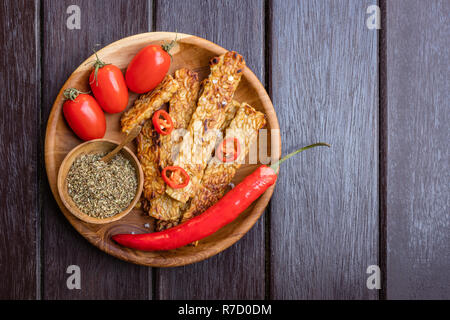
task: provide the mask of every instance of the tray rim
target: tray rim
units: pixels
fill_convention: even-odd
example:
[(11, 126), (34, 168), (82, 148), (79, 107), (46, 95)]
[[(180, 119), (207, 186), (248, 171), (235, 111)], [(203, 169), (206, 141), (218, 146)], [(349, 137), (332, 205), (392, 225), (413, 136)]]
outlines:
[[(202, 261), (215, 255), (223, 251), (238, 242), (254, 225), (258, 221), (268, 204), (272, 196), (275, 186), (275, 184), (266, 190), (253, 204), (252, 211), (257, 211), (247, 223), (239, 228), (239, 232), (233, 235), (232, 239), (224, 244), (223, 241), (219, 242), (221, 246), (216, 245), (206, 249), (206, 253), (193, 255), (194, 258), (188, 261), (183, 257), (179, 259), (171, 258), (169, 263), (157, 263), (140, 261), (130, 258), (130, 254), (120, 255), (118, 252), (139, 251), (122, 247), (118, 250), (110, 246), (101, 246), (101, 242), (96, 241), (84, 234), (83, 228), (83, 224), (73, 222), (79, 219), (72, 215), (62, 202), (59, 195), (56, 185), (53, 185), (49, 177), (53, 174), (49, 172), (54, 168), (49, 165), (51, 147), (54, 143), (55, 138), (50, 138), (50, 124), (55, 121), (56, 111), (64, 91), (73, 75), (85, 68), (86, 64), (94, 59), (95, 55), (93, 54), (86, 59), (74, 70), (63, 84), (54, 101), (47, 121), (44, 146), (44, 157), (47, 179), (54, 198), (57, 203), (60, 210), (75, 230), (93, 245), (102, 251), (121, 260), (144, 266), (157, 267), (174, 267), (187, 265)], [(128, 41), (144, 38), (151, 42), (171, 39), (177, 36), (179, 41), (180, 39), (190, 40), (193, 44), (198, 43), (207, 44), (209, 48), (220, 53), (224, 53), (228, 50), (206, 39), (193, 35), (183, 33), (167, 32), (147, 32), (133, 35), (119, 39), (109, 44), (97, 51), (97, 54)], [(272, 129), (276, 129), (280, 130), (278, 119), (270, 97), (262, 84), (252, 70), (246, 66), (244, 72), (249, 82), (254, 84), (259, 93), (268, 105), (273, 123)], [(278, 159), (281, 155), (281, 132), (279, 133), (277, 142), (278, 147), (274, 150)], [(267, 109), (265, 113), (267, 116)]]

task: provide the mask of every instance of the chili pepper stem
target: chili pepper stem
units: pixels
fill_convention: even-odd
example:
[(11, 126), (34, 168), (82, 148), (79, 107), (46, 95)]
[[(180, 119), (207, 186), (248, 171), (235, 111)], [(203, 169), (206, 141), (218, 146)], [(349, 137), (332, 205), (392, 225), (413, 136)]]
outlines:
[(320, 146), (325, 146), (330, 147), (332, 146), (327, 143), (321, 142), (313, 144), (301, 148), (285, 156), (281, 159), (276, 162), (269, 167), (273, 170), (275, 171), (273, 172), (277, 172), (278, 169), (281, 163), (282, 163), (288, 159), (296, 154), (308, 149)]

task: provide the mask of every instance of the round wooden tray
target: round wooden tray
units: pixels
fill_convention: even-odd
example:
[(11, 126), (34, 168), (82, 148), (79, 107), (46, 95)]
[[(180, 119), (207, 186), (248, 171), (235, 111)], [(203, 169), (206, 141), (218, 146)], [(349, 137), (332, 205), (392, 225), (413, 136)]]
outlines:
[[(212, 235), (200, 241), (197, 247), (189, 246), (169, 251), (147, 252), (124, 248), (111, 240), (111, 235), (119, 233), (145, 233), (152, 230), (144, 226), (148, 224), (153, 225), (153, 219), (145, 215), (141, 209), (134, 209), (125, 217), (117, 221), (100, 225), (86, 223), (73, 216), (64, 206), (57, 192), (57, 174), (62, 161), (68, 152), (83, 141), (76, 137), (66, 123), (62, 114), (63, 94), (64, 89), (74, 87), (83, 91), (89, 91), (88, 79), (95, 57), (91, 56), (74, 71), (58, 94), (51, 111), (47, 125), (45, 143), (45, 163), (50, 186), (53, 194), (64, 215), (79, 233), (100, 249), (120, 259), (142, 265), (161, 267), (179, 266), (197, 262), (217, 254), (235, 243), (251, 228), (264, 211), (272, 195), (274, 186), (269, 189), (233, 222)], [(245, 68), (242, 79), (235, 95), (235, 100), (248, 103), (266, 114), (268, 134), (267, 154), (278, 159), (281, 154), (281, 143), (279, 130), (272, 131), (269, 129), (279, 129), (278, 121), (271, 101), (263, 86), (254, 74), (249, 68)], [(205, 39), (190, 35), (177, 33), (178, 44), (170, 51), (173, 57), (169, 74), (182, 67), (191, 68), (199, 73), (201, 80), (209, 74), (208, 60), (227, 51), (223, 48)], [(123, 72), (137, 51), (149, 44), (162, 44), (175, 38), (175, 33), (163, 32), (139, 34), (119, 40), (98, 51), (98, 55), (103, 61), (117, 65)], [(107, 130), (104, 138), (120, 142), (124, 137), (119, 128), (119, 119), (121, 114), (106, 114)], [(238, 171), (232, 182), (236, 184), (260, 165), (245, 164)], [(129, 107), (138, 96), (130, 92)], [(134, 153), (136, 149), (134, 143), (127, 145)]]

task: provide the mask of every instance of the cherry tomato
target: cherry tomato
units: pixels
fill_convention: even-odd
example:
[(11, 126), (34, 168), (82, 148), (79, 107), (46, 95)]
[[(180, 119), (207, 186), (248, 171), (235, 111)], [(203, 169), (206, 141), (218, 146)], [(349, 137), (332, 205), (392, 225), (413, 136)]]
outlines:
[(136, 93), (145, 93), (152, 90), (163, 80), (169, 69), (171, 61), (171, 57), (168, 52), (174, 44), (174, 42), (167, 45), (149, 45), (140, 50), (132, 60), (127, 69), (125, 76), (127, 86), (132, 91)]
[(97, 60), (94, 64), (94, 69), (91, 73), (89, 79), (89, 83), (93, 94), (99, 105), (105, 112), (112, 113), (118, 113), (123, 111), (127, 107), (129, 95), (128, 92), (124, 77), (121, 71), (117, 66), (110, 64), (106, 64), (100, 60), (97, 55)]
[(83, 93), (75, 89), (71, 88), (66, 90), (64, 94), (67, 99), (63, 105), (63, 114), (68, 124), (78, 137), (85, 141), (94, 139), (103, 138), (106, 131), (106, 121), (104, 113), (95, 99), (91, 95)]

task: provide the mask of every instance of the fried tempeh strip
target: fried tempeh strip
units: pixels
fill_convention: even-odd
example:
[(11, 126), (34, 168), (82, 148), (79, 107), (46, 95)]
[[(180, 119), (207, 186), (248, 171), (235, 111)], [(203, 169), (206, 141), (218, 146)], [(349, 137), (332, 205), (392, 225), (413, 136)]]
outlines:
[[(200, 82), (197, 73), (191, 70), (185, 68), (181, 68), (175, 72), (174, 78), (179, 83), (179, 88), (169, 101), (169, 113), (173, 121), (174, 129), (186, 129), (192, 117), (192, 115), (195, 110), (198, 98), (200, 87)], [(174, 130), (171, 135), (161, 136), (160, 159), (160, 163), (161, 169), (172, 164), (172, 150), (177, 140), (175, 136), (178, 133)]]
[(146, 121), (140, 133), (137, 138), (137, 153), (139, 161), (140, 161), (144, 176), (143, 195), (148, 201), (159, 195), (164, 194), (165, 188), (165, 184), (161, 176), (159, 168), (159, 155), (158, 151), (160, 142), (159, 139), (159, 135), (153, 128), (152, 121)]
[[(165, 189), (165, 184), (160, 174), (159, 165), (159, 155), (160, 137), (154, 129), (151, 121), (146, 121), (140, 133), (137, 138), (137, 154), (143, 170), (144, 176), (143, 196), (147, 199), (150, 200), (156, 196), (164, 193)], [(136, 125), (150, 118), (152, 114), (171, 98), (175, 91), (179, 89), (179, 84), (172, 76), (168, 75), (153, 91), (140, 96), (135, 102), (133, 108), (129, 110), (122, 116), (121, 123), (123, 132), (128, 132)]]
[(229, 127), (231, 125), (230, 124), (235, 117), (238, 110), (241, 104), (241, 103), (238, 102), (234, 100), (232, 100), (232, 103), (227, 104), (227, 106), (225, 108), (225, 120), (222, 125), (219, 129), (222, 131), (223, 131)]
[(225, 139), (232, 138), (237, 138), (241, 146), (241, 151), (236, 161), (229, 163), (223, 163), (216, 156), (211, 160), (206, 169), (201, 182), (201, 186), (192, 200), (188, 209), (183, 215), (181, 223), (203, 212), (219, 200), (224, 194), (228, 186), (232, 180), (237, 170), (244, 161), (246, 156), (250, 149), (252, 143), (256, 140), (259, 130), (265, 126), (266, 122), (264, 114), (256, 110), (246, 103), (242, 103), (235, 117), (231, 122), (226, 131)]
[(179, 222), (177, 221), (173, 221), (157, 220), (156, 223), (156, 231), (162, 231), (170, 228), (175, 226), (179, 224)]
[(133, 107), (124, 113), (121, 118), (121, 122), (122, 132), (129, 133), (135, 126), (140, 124), (151, 117), (154, 112), (170, 100), (173, 94), (178, 90), (179, 86), (178, 82), (171, 76), (167, 75), (161, 83), (152, 91), (142, 95), (135, 101)]
[[(165, 194), (151, 201), (151, 206), (149, 214), (154, 217), (164, 217), (168, 217), (166, 219), (160, 218), (157, 222), (157, 230), (160, 231), (175, 226), (179, 223), (183, 213), (189, 206), (188, 205), (189, 203), (184, 204), (176, 200)], [(225, 117), (226, 119), (220, 129), (223, 130), (228, 127), (230, 123), (235, 116), (240, 105), (241, 104), (233, 100), (231, 104), (230, 102), (225, 108)]]
[[(157, 231), (165, 230), (166, 229), (176, 225), (179, 223), (179, 218), (177, 221), (163, 220), (155, 219), (156, 221), (155, 226)], [(148, 212), (150, 209), (150, 201), (142, 197), (141, 196), (140, 204), (141, 209), (142, 208), (144, 212)], [(162, 197), (167, 196), (165, 197), (169, 197), (167, 195), (163, 195)], [(186, 203), (182, 205), (186, 206)]]
[(162, 194), (161, 196), (156, 197), (150, 201), (150, 207), (148, 211), (149, 215), (157, 219), (164, 221), (172, 221), (174, 222), (179, 221), (181, 214), (181, 209), (186, 205), (183, 203), (173, 199), (166, 194)]
[(243, 68), (245, 67), (245, 61), (240, 55), (235, 52), (228, 52), (210, 60), (211, 73), (208, 78), (204, 81), (203, 91), (189, 125), (188, 130), (189, 135), (184, 138), (181, 144), (180, 149), (173, 165), (179, 166), (186, 170), (190, 177), (190, 183), (184, 188), (178, 189), (166, 188), (166, 193), (175, 199), (184, 203), (194, 196), (196, 189), (200, 183), (205, 169), (210, 158), (217, 139), (217, 130), (221, 127), (225, 120), (225, 106), (231, 102), (242, 75)]
[[(169, 113), (172, 119), (174, 125), (174, 129), (186, 129), (196, 107), (200, 85), (197, 73), (185, 68), (175, 71), (175, 79), (179, 85), (179, 89), (171, 98), (169, 104)], [(180, 208), (182, 203), (173, 199), (167, 195), (163, 195), (159, 197), (156, 197), (150, 201), (150, 209), (147, 213), (151, 216), (165, 221), (178, 220), (181, 216)], [(160, 135), (161, 142), (159, 150), (159, 164), (161, 169), (172, 164), (172, 152), (176, 142), (175, 135), (177, 130), (173, 130), (171, 135)]]

